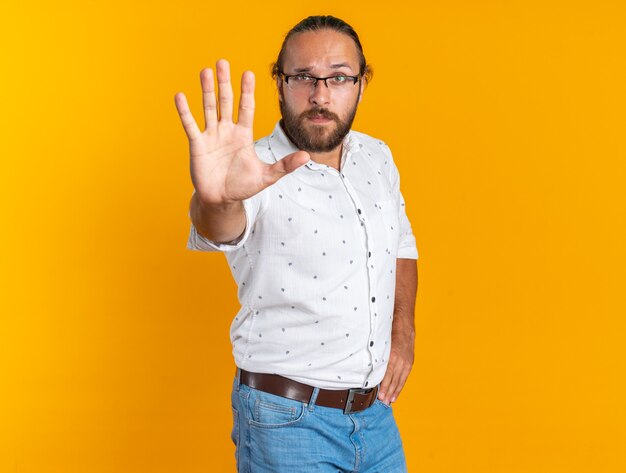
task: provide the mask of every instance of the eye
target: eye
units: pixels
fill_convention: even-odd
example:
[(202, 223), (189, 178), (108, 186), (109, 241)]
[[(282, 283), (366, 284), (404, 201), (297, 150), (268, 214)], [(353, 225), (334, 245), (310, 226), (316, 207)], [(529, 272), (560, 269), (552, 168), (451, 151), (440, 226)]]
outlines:
[(296, 75), (291, 77), (291, 81), (292, 80), (295, 82), (303, 82), (301, 83), (311, 82), (315, 79), (314, 78), (308, 75), (302, 74), (298, 75)]
[(348, 77), (343, 75), (337, 75), (339, 76), (334, 76), (330, 79), (331, 81), (332, 82), (336, 84), (341, 84), (347, 81), (348, 79)]

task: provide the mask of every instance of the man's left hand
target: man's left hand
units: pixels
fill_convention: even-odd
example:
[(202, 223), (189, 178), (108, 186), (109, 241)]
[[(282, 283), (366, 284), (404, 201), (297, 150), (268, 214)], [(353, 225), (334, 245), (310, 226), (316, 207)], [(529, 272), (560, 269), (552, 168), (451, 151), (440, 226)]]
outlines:
[(389, 360), (386, 372), (379, 389), (378, 398), (383, 402), (388, 405), (393, 402), (395, 402), (404, 386), (412, 368), (414, 360), (414, 333), (398, 333), (392, 335), (390, 354)]
[(414, 360), (414, 346), (415, 334), (414, 315), (418, 276), (416, 260), (398, 258), (396, 268), (396, 279), (395, 298), (391, 336), (391, 345), (387, 369), (379, 388), (378, 397), (381, 401), (388, 405), (396, 400), (404, 386), (411, 370)]

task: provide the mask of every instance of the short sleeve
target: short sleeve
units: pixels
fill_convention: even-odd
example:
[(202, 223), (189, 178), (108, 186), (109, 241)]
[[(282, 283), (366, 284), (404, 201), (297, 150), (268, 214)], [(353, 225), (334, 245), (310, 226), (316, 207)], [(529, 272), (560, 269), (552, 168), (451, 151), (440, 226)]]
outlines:
[(390, 182), (398, 210), (398, 214), (400, 225), (400, 231), (397, 258), (410, 259), (418, 259), (418, 252), (416, 244), (416, 240), (412, 230), (411, 224), (406, 214), (406, 210), (405, 201), (400, 190), (400, 179), (399, 172), (395, 164), (389, 147), (385, 143), (384, 147), (389, 157), (390, 165)]
[[(246, 219), (246, 225), (243, 233), (237, 239), (227, 243), (217, 243), (208, 239), (202, 235), (198, 233), (192, 222), (190, 225), (190, 231), (187, 243), (187, 249), (199, 251), (212, 252), (229, 252), (234, 251), (242, 247), (248, 239), (259, 212), (263, 192), (242, 201)], [(189, 211), (188, 216), (190, 217)]]

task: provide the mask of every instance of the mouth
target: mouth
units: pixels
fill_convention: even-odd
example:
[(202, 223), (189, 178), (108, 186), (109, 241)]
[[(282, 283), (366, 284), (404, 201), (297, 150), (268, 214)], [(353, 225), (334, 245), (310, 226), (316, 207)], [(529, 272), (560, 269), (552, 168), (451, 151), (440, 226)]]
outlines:
[(308, 120), (314, 123), (318, 124), (322, 124), (330, 122), (334, 121), (333, 120), (322, 115), (317, 115), (309, 117), (308, 116)]

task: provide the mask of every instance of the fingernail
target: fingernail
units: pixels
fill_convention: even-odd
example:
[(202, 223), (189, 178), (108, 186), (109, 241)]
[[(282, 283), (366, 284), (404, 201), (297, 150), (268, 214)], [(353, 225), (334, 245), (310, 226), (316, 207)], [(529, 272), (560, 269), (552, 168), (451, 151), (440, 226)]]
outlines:
[(392, 397), (390, 402), (395, 402), (396, 400), (396, 396)]

